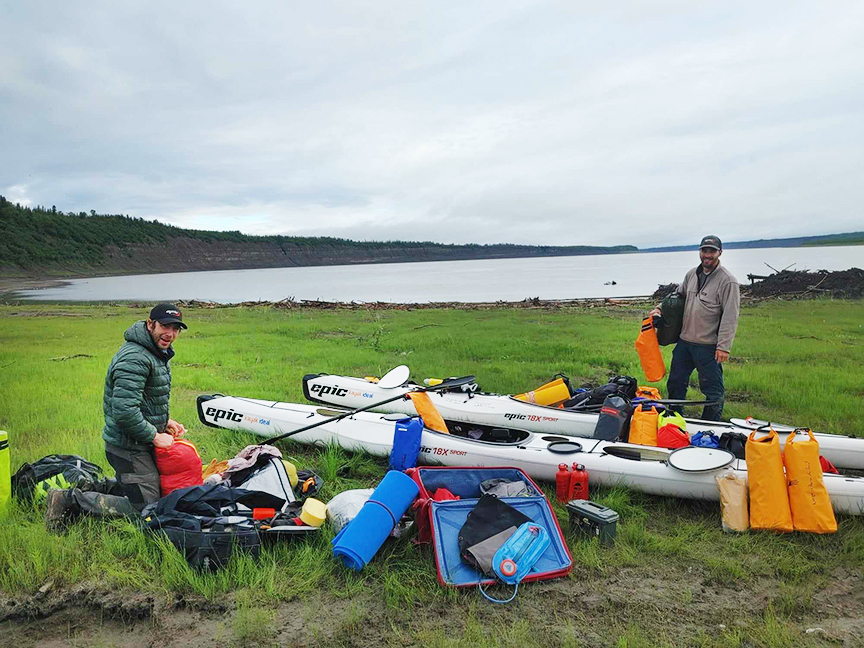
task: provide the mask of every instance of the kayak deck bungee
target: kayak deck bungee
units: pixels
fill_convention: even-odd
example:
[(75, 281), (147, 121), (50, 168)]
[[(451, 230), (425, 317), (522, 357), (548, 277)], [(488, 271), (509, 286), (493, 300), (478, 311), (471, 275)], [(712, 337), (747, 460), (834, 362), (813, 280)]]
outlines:
[[(599, 414), (561, 409), (522, 401), (511, 396), (478, 392), (440, 391), (430, 395), (432, 402), (445, 420), (499, 427), (516, 427), (534, 432), (586, 438), (593, 435)], [(370, 405), (422, 387), (407, 381), (396, 387), (383, 388), (363, 378), (349, 377), (327, 374), (306, 374), (302, 384), (304, 396), (311, 401), (352, 409)], [(814, 433), (820, 447), (820, 453), (839, 469), (864, 470), (864, 439), (840, 434)], [(739, 418), (728, 423), (687, 418), (687, 430), (691, 435), (698, 431), (711, 432), (719, 436), (729, 432), (749, 433), (757, 426)], [(418, 413), (409, 399), (400, 399), (375, 408), (379, 412), (398, 413), (414, 416)], [(775, 426), (782, 446), (794, 428), (787, 426)]]
[[(714, 477), (728, 468), (746, 477), (746, 462), (731, 457), (728, 467), (700, 472), (687, 472), (671, 467), (665, 460), (674, 451), (623, 443), (542, 434), (519, 429), (464, 425), (453, 422), (451, 435), (423, 428), (418, 465), (478, 466), (485, 467), (510, 466), (520, 468), (534, 478), (554, 483), (558, 464), (577, 462), (585, 465), (591, 484), (609, 486), (619, 484), (650, 494), (717, 501), (720, 494)], [(316, 423), (323, 425), (299, 433), (292, 438), (301, 443), (321, 445), (336, 444), (349, 451), (363, 451), (380, 456), (389, 456), (392, 447), (396, 415), (365, 412), (357, 413), (337, 421), (328, 421), (336, 412), (318, 406), (216, 395), (203, 395), (198, 398), (198, 417), (208, 426), (248, 431), (267, 438)], [(825, 474), (825, 481), (835, 512), (854, 515), (864, 515), (864, 478)], [(477, 439), (459, 435), (471, 433)]]

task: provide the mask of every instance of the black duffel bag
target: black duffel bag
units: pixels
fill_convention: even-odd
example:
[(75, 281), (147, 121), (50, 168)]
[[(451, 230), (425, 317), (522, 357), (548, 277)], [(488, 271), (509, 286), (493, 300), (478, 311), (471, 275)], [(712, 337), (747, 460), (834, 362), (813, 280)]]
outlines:
[(184, 556), (191, 567), (203, 571), (214, 571), (226, 565), (235, 550), (242, 549), (257, 557), (260, 551), (261, 539), (259, 532), (248, 513), (241, 514), (237, 504), (250, 508), (273, 508), (278, 511), (284, 506), (285, 500), (268, 493), (229, 487), (223, 484), (193, 486), (179, 489), (143, 509), (142, 514), (149, 529), (163, 533)]

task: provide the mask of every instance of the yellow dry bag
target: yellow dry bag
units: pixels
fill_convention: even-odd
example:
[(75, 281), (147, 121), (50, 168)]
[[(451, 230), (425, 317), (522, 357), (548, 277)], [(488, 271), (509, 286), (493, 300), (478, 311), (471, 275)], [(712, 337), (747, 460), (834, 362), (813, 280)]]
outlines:
[(771, 428), (768, 435), (757, 439), (757, 430), (751, 433), (745, 447), (745, 455), (748, 472), (750, 503), (750, 526), (754, 529), (766, 529), (785, 532), (793, 531), (793, 526), (782, 456), (778, 434)]
[(810, 429), (800, 429), (789, 435), (785, 446), (784, 459), (788, 484), (788, 492), (794, 530), (816, 533), (833, 533), (837, 531), (837, 524), (828, 493), (825, 487), (819, 456), (819, 445)]
[(657, 435), (658, 425), (658, 411), (655, 405), (646, 406), (641, 404), (635, 408), (631, 418), (628, 441), (630, 443), (657, 447), (658, 443)]
[(642, 320), (641, 330), (636, 340), (635, 344), (642, 368), (644, 374), (649, 382), (656, 382), (662, 380), (666, 373), (665, 363), (658, 342), (656, 332), (653, 323), (653, 318), (648, 317)]
[(526, 393), (515, 395), (514, 398), (523, 401), (548, 406), (554, 406), (570, 398), (570, 391), (564, 380), (560, 377), (539, 387), (535, 390)]

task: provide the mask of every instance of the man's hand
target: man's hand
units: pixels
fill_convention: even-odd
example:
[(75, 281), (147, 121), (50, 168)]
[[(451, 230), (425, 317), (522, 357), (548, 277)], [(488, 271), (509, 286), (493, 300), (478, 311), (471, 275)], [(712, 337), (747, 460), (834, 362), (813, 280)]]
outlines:
[(661, 316), (661, 310), (659, 306), (658, 306), (649, 312), (648, 316), (652, 318)]
[(718, 363), (722, 363), (728, 360), (729, 356), (729, 352), (718, 349), (716, 349), (715, 354), (715, 358)]
[(167, 433), (157, 433), (154, 437), (153, 441), (153, 445), (158, 448), (169, 448), (174, 442), (174, 438), (171, 434)]
[(185, 435), (186, 431), (185, 427), (181, 424), (172, 419), (169, 419), (166, 426), (166, 432), (170, 434), (175, 439), (181, 438)]

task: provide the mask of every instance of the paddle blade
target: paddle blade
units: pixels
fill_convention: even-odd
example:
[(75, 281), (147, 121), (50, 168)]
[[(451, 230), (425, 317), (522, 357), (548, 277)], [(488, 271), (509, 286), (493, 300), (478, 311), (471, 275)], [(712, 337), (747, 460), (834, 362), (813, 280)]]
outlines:
[(468, 376), (453, 378), (449, 378), (437, 384), (428, 387), (423, 391), (445, 391), (471, 383), (475, 381), (475, 375), (470, 375)]
[(378, 387), (385, 389), (391, 389), (403, 385), (408, 379), (410, 375), (410, 369), (405, 365), (400, 365), (391, 370), (378, 381)]
[(437, 409), (432, 402), (427, 393), (414, 391), (416, 392), (409, 392), (407, 395), (412, 401), (416, 410), (421, 417), (425, 426), (430, 429), (440, 432), (449, 434), (446, 424)]

